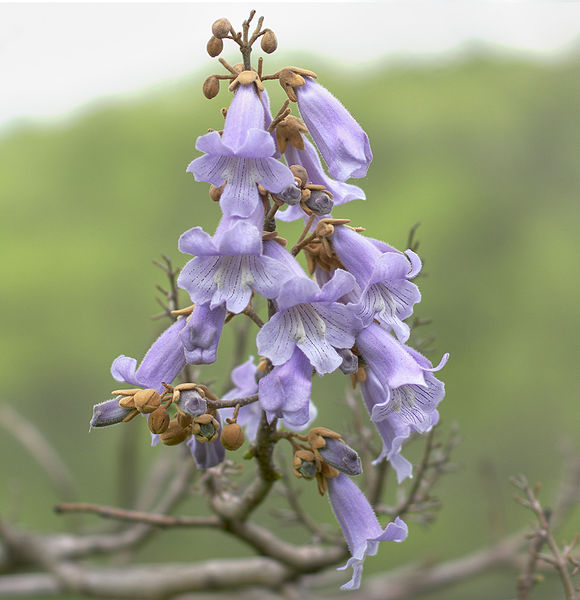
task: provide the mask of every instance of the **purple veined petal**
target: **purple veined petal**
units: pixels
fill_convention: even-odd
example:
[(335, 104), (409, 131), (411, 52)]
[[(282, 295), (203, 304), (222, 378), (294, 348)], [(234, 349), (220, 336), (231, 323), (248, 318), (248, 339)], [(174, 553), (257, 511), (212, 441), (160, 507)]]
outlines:
[(248, 131), (246, 139), (243, 145), (236, 151), (236, 155), (242, 158), (261, 160), (267, 160), (274, 155), (276, 148), (274, 141), (270, 133), (266, 131), (257, 129), (250, 129)]
[(292, 276), (291, 271), (282, 263), (266, 256), (257, 257), (253, 256), (246, 259), (251, 269), (253, 280), (253, 288), (261, 295), (266, 298), (271, 299), (277, 297), (280, 292), (281, 285)]
[(256, 174), (256, 181), (268, 190), (274, 193), (277, 193), (294, 184), (294, 176), (288, 167), (281, 162), (273, 158), (265, 158), (261, 159), (257, 159), (253, 161), (253, 168)]
[(296, 88), (300, 113), (310, 133), (328, 166), (328, 170), (331, 176), (341, 181), (345, 181), (351, 177), (364, 177), (372, 160), (372, 153), (367, 135), (343, 105), (328, 91), (310, 78), (306, 78), (305, 85)]
[(217, 358), (217, 350), (226, 314), (226, 309), (224, 305), (211, 310), (207, 304), (203, 305), (196, 305), (193, 312), (187, 321), (186, 326), (181, 333), (181, 338), (185, 351), (185, 356), (188, 363), (193, 364), (209, 364), (215, 362)]
[(187, 167), (186, 172), (191, 172), (194, 176), (195, 180), (199, 182), (208, 182), (219, 187), (225, 183), (227, 174), (231, 167), (231, 161), (236, 160), (228, 156), (213, 155), (207, 154), (192, 161)]
[(354, 345), (355, 339), (354, 335), (356, 327), (352, 314), (348, 307), (342, 304), (336, 303), (329, 304), (323, 303), (315, 303), (314, 308), (323, 320), (326, 326), (325, 333), (325, 338), (333, 347), (338, 348), (346, 349), (350, 348)]
[(293, 353), (296, 345), (296, 332), (298, 328), (302, 327), (301, 318), (290, 311), (282, 311), (274, 314), (264, 325), (257, 334), (256, 341), (258, 353), (269, 358), (275, 366), (284, 364), (289, 360)]
[(408, 249), (404, 251), (408, 257), (411, 263), (411, 271), (407, 274), (407, 278), (411, 279), (417, 276), (421, 270), (422, 266), (422, 262), (420, 258), (414, 251)]
[(409, 346), (405, 346), (406, 351), (420, 364), (423, 370), (431, 372), (436, 372), (442, 369), (446, 364), (450, 356), (450, 353), (444, 353), (441, 359), (437, 365), (433, 368), (431, 361), (430, 361), (416, 350)]
[(301, 320), (302, 327), (296, 330), (295, 337), (297, 346), (308, 358), (319, 375), (330, 373), (337, 369), (342, 363), (342, 358), (331, 344), (326, 337), (326, 332), (327, 326), (325, 321), (312, 305), (302, 304), (291, 308), (286, 313), (292, 312)]
[(183, 253), (194, 255), (200, 255), (204, 256), (221, 254), (215, 245), (210, 235), (205, 232), (201, 227), (197, 226), (183, 233), (180, 237), (178, 243), (178, 249)]
[(137, 359), (123, 355), (119, 355), (113, 362), (111, 368), (111, 374), (114, 379), (118, 381), (128, 383), (132, 385), (138, 386), (142, 385), (136, 380)]
[(214, 278), (217, 271), (223, 261), (223, 257), (217, 256), (198, 256), (187, 263), (182, 269), (177, 280), (177, 285), (182, 289), (188, 291), (193, 302), (197, 304), (207, 304), (212, 298), (215, 288)]
[(220, 259), (220, 262), (214, 276), (214, 289), (210, 304), (211, 309), (224, 304), (229, 311), (238, 314), (243, 311), (248, 304), (250, 300), (252, 292), (251, 287), (253, 280), (250, 273), (245, 265), (247, 256), (225, 256)]
[(344, 567), (338, 569), (343, 570), (349, 567), (353, 567), (353, 578), (340, 589), (359, 589), (365, 555), (375, 555), (378, 549), (378, 541), (389, 541), (402, 542), (406, 537), (408, 532), (406, 524), (399, 518), (388, 524), (384, 531), (379, 523), (373, 510), (366, 498), (356, 485), (347, 475), (340, 473), (338, 477), (327, 479), (328, 489), (328, 495), (332, 509), (340, 525), (352, 556)]
[(273, 370), (259, 381), (259, 394), (261, 407), (266, 413), (270, 422), (275, 418), (284, 418), (286, 424), (290, 423), (295, 426), (305, 426), (310, 419), (310, 403), (312, 368), (309, 360), (297, 347), (288, 361), (279, 366), (275, 366)]
[(294, 277), (289, 279), (283, 283), (280, 289), (280, 296), (278, 300), (278, 307), (281, 312), (291, 307), (301, 303), (317, 302), (320, 295), (320, 290), (319, 286), (302, 272), (302, 277)]
[(283, 210), (278, 210), (275, 215), (276, 219), (285, 222), (291, 222), (304, 217), (305, 213), (299, 205), (294, 205), (292, 206), (288, 206)]
[(320, 293), (315, 301), (334, 302), (352, 290), (355, 285), (355, 279), (352, 274), (342, 269), (336, 269), (331, 279), (322, 286)]
[(356, 337), (356, 344), (363, 358), (379, 378), (383, 386), (393, 388), (408, 384), (426, 385), (423, 374), (424, 369), (413, 358), (406, 350), (404, 346), (397, 342), (390, 334), (377, 324), (373, 323), (358, 333)]
[(199, 136), (196, 141), (196, 149), (207, 154), (215, 156), (223, 156), (225, 157), (233, 155), (232, 150), (223, 144), (221, 136), (218, 131), (213, 131), (201, 136)]
[(220, 206), (225, 215), (246, 218), (250, 216), (256, 209), (260, 200), (258, 190), (256, 184), (257, 183), (253, 169), (253, 160), (234, 157), (228, 160), (228, 168), (225, 174), (225, 179), (227, 183), (220, 198)]
[(303, 418), (301, 412), (298, 412), (296, 416), (291, 413), (287, 413), (285, 418), (282, 420), (282, 424), (289, 429), (296, 431), (302, 431), (310, 428), (317, 416), (318, 411), (311, 399), (308, 405), (308, 419), (305, 423), (301, 424)]
[[(303, 166), (308, 173), (311, 184), (312, 183), (325, 186), (333, 195), (334, 206), (338, 206), (357, 199), (365, 200), (366, 196), (363, 190), (354, 185), (335, 180), (327, 176), (320, 161), (318, 154), (313, 144), (303, 136), (305, 149), (302, 151), (289, 144), (285, 153), (286, 159), (289, 165), (299, 164)], [(301, 216), (305, 213), (301, 210)]]
[[(221, 218), (213, 238), (214, 242), (218, 248), (220, 248), (222, 239), (229, 236), (232, 229), (234, 227), (241, 222), (254, 227), (259, 233), (260, 243), (262, 235), (264, 216), (264, 205), (260, 202), (249, 216), (244, 218), (223, 214)], [(222, 254), (225, 252), (219, 252)]]
[[(382, 440), (382, 449), (378, 457), (372, 463), (377, 464), (386, 458), (396, 471), (398, 484), (408, 477), (412, 477), (412, 464), (401, 455), (402, 444), (410, 437), (411, 427), (400, 419), (398, 415), (392, 413), (381, 421), (373, 420), (375, 426)], [(388, 406), (390, 395), (385, 390), (371, 369), (368, 369), (365, 381), (361, 382), (361, 393), (370, 416), (378, 408)]]

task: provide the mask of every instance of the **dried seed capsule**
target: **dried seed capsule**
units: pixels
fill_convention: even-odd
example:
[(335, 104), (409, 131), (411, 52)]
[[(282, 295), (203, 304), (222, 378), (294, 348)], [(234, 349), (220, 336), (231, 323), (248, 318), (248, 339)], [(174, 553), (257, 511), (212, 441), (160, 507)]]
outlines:
[(306, 185), (308, 181), (308, 174), (305, 168), (301, 165), (291, 165), (290, 169), (295, 177), (300, 180), (302, 187)]
[(309, 209), (318, 215), (326, 215), (332, 210), (334, 203), (328, 194), (320, 190), (311, 190), (310, 196), (305, 202)]
[(135, 406), (141, 413), (148, 414), (153, 412), (160, 406), (161, 398), (158, 392), (153, 389), (145, 389), (143, 390), (139, 390), (133, 397)]
[(222, 446), (227, 450), (234, 451), (238, 449), (243, 445), (245, 438), (243, 431), (240, 425), (236, 423), (230, 423), (223, 427), (220, 438)]
[(300, 188), (295, 185), (291, 185), (284, 189), (279, 193), (275, 195), (275, 198), (289, 205), (295, 205), (299, 203), (301, 199), (302, 194)]
[(263, 51), (269, 54), (273, 53), (277, 48), (277, 39), (273, 31), (268, 28), (262, 37), (261, 42), (261, 47)]
[(170, 423), (170, 417), (169, 413), (165, 407), (160, 407), (151, 413), (148, 419), (148, 426), (151, 432), (155, 434), (161, 434), (167, 431)]
[(223, 43), (222, 39), (212, 36), (208, 42), (206, 48), (208, 53), (211, 57), (215, 57), (219, 55), (223, 49)]
[(167, 429), (165, 432), (161, 433), (160, 438), (163, 444), (170, 446), (177, 445), (181, 443), (188, 437), (189, 433), (187, 429), (182, 428), (177, 419), (171, 420)]
[(231, 25), (228, 19), (224, 18), (220, 18), (213, 23), (212, 28), (212, 32), (215, 37), (220, 39), (227, 36), (230, 32), (231, 28)]
[(205, 81), (203, 85), (203, 93), (206, 98), (211, 99), (215, 97), (219, 93), (220, 87), (219, 79), (213, 75), (208, 77)]

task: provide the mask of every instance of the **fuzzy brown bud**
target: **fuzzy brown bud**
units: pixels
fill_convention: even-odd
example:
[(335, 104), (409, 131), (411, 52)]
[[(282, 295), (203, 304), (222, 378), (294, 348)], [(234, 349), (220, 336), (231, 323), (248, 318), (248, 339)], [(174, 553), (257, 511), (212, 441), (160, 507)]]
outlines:
[(301, 165), (293, 165), (289, 167), (291, 171), (295, 177), (300, 180), (301, 186), (302, 187), (306, 185), (308, 181), (308, 174), (305, 168)]
[(296, 477), (307, 479), (313, 479), (317, 472), (317, 468), (314, 454), (310, 451), (301, 449), (296, 451), (293, 458), (293, 472)]
[(148, 426), (151, 432), (155, 434), (161, 434), (167, 431), (170, 423), (170, 417), (169, 413), (165, 407), (160, 407), (152, 412), (148, 419)]
[(268, 28), (262, 37), (261, 42), (261, 46), (262, 50), (268, 54), (273, 53), (277, 48), (277, 39), (273, 31)]
[(224, 18), (220, 18), (213, 23), (212, 28), (212, 32), (215, 37), (220, 39), (225, 37), (229, 34), (231, 29), (231, 25), (228, 19)]
[(127, 409), (131, 409), (135, 408), (134, 397), (132, 396), (124, 396), (119, 400), (119, 405), (123, 408)]
[(215, 57), (219, 55), (223, 49), (223, 43), (222, 39), (212, 36), (209, 40), (206, 47), (208, 53), (211, 57)]
[(170, 420), (170, 422), (168, 427), (166, 431), (159, 436), (163, 444), (170, 446), (177, 445), (183, 442), (187, 438), (189, 434), (189, 430), (183, 428), (176, 419)]
[(133, 397), (135, 408), (140, 412), (146, 414), (152, 413), (154, 411), (160, 406), (161, 398), (158, 392), (153, 389), (146, 389), (142, 390), (139, 390)]
[(191, 415), (181, 412), (177, 415), (178, 424), (179, 423), (181, 427), (185, 429), (186, 428), (191, 425), (193, 421), (193, 417)]
[(207, 413), (194, 418), (192, 431), (198, 441), (203, 442), (213, 442), (218, 438), (220, 426), (219, 422), (212, 416)]
[(219, 187), (216, 186), (212, 184), (211, 183), (209, 191), (209, 195), (212, 201), (217, 202), (219, 202), (225, 186), (225, 184)]
[(211, 99), (215, 97), (219, 93), (220, 87), (219, 79), (213, 75), (207, 78), (204, 82), (202, 90), (204, 95), (207, 99)]
[(227, 450), (234, 451), (240, 448), (243, 444), (245, 440), (245, 437), (241, 426), (236, 423), (230, 423), (223, 427), (220, 438), (222, 446)]

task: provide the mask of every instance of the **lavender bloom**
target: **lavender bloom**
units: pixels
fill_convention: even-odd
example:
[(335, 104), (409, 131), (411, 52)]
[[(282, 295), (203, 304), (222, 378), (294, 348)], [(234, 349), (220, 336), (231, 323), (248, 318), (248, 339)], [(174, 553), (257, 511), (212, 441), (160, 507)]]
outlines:
[(402, 321), (412, 314), (414, 304), (420, 301), (421, 295), (416, 285), (408, 280), (418, 274), (422, 265), (419, 258), (412, 250), (407, 250), (405, 254), (393, 250), (383, 251), (376, 247), (376, 240), (369, 239), (347, 227), (336, 227), (332, 238), (333, 246), (340, 260), (355, 277), (361, 289), (361, 296), (352, 308), (366, 327), (376, 319), (394, 331), (399, 341), (404, 342), (409, 338), (410, 333), (409, 326)]
[(372, 160), (372, 153), (367, 135), (338, 99), (323, 87), (309, 78), (305, 78), (305, 85), (296, 88), (299, 109), (302, 117), (310, 133), (328, 166), (330, 175), (341, 181), (345, 181), (351, 177), (364, 177)]
[(283, 418), (286, 425), (290, 428), (304, 428), (311, 420), (311, 410), (310, 405), (312, 367), (309, 360), (299, 348), (295, 348), (288, 360), (273, 368), (271, 372), (259, 381), (259, 394), (261, 407), (266, 413), (268, 420), (271, 421), (275, 418)]
[[(305, 149), (301, 150), (288, 143), (285, 153), (286, 160), (289, 165), (301, 165), (306, 169), (311, 183), (325, 186), (333, 195), (334, 206), (338, 206), (356, 199), (366, 199), (364, 191), (357, 186), (332, 179), (325, 173), (317, 152), (314, 146), (307, 139), (303, 137)], [(275, 217), (282, 221), (291, 221), (307, 216), (300, 206), (296, 206), (277, 213)]]
[(116, 358), (111, 367), (111, 373), (114, 379), (137, 386), (154, 389), (161, 393), (164, 389), (162, 382), (171, 383), (185, 365), (185, 355), (180, 336), (181, 331), (185, 328), (186, 320), (181, 317), (160, 335), (146, 354), (138, 368), (136, 359), (122, 355)]
[(127, 409), (120, 406), (119, 402), (122, 396), (117, 396), (117, 397), (93, 406), (93, 414), (90, 423), (90, 427), (103, 427), (119, 423), (131, 412), (131, 409)]
[(353, 567), (353, 578), (340, 589), (358, 589), (360, 585), (364, 560), (367, 555), (373, 556), (377, 553), (379, 542), (384, 541), (402, 542), (407, 536), (408, 532), (407, 525), (399, 518), (387, 525), (385, 529), (381, 527), (373, 510), (364, 495), (348, 476), (342, 473), (335, 478), (327, 479), (329, 499), (334, 513), (341, 527), (352, 556), (341, 570)]
[(198, 468), (205, 469), (213, 467), (219, 464), (225, 460), (226, 452), (219, 439), (219, 438), (212, 442), (201, 443), (192, 436), (186, 443), (190, 450)]
[(325, 446), (318, 451), (326, 463), (348, 475), (353, 476), (361, 474), (363, 469), (361, 459), (355, 450), (340, 440), (332, 438), (325, 438)]
[(182, 270), (178, 278), (178, 285), (189, 292), (193, 302), (203, 304), (209, 303), (209, 308), (213, 309), (224, 304), (230, 312), (241, 313), (249, 303), (253, 289), (266, 298), (274, 298), (280, 290), (280, 285), (289, 275), (284, 265), (271, 258), (262, 255), (262, 232), (248, 222), (223, 218), (213, 239), (199, 227), (194, 227), (183, 234), (179, 241), (179, 248), (182, 252), (197, 255)]
[(350, 348), (354, 345), (355, 319), (350, 310), (342, 304), (335, 301), (353, 289), (355, 281), (351, 274), (338, 269), (331, 280), (320, 289), (317, 284), (305, 276), (295, 259), (281, 247), (275, 244), (265, 246), (265, 252), (281, 258), (297, 276), (282, 284), (277, 302), (278, 311), (261, 329), (256, 338), (259, 353), (268, 357), (276, 367), (290, 360), (296, 347), (304, 353), (320, 375), (334, 371), (342, 364), (342, 358), (335, 348)]
[(191, 364), (209, 364), (215, 362), (217, 358), (217, 350), (226, 315), (226, 308), (222, 305), (212, 310), (208, 304), (198, 304), (195, 307), (180, 335), (184, 348), (186, 361)]
[[(245, 428), (247, 438), (252, 442), (256, 439), (257, 432), (261, 417), (262, 409), (265, 410), (269, 421), (277, 417), (283, 419), (282, 424), (291, 429), (300, 430), (308, 427), (316, 417), (316, 409), (310, 401), (311, 376), (312, 368), (308, 360), (304, 357), (306, 367), (302, 373), (299, 368), (292, 372), (293, 360), (280, 367), (275, 367), (272, 372), (256, 382), (256, 367), (251, 356), (250, 359), (232, 371), (232, 380), (235, 387), (226, 394), (222, 396), (222, 400), (231, 400), (252, 395), (260, 391), (260, 401), (243, 406), (239, 410), (237, 422)], [(220, 411), (224, 418), (231, 418), (234, 408), (227, 408)]]
[(222, 137), (216, 130), (197, 139), (196, 148), (206, 154), (190, 163), (186, 171), (193, 173), (196, 181), (207, 181), (217, 186), (226, 185), (220, 199), (220, 205), (225, 215), (247, 218), (259, 204), (258, 183), (275, 194), (294, 183), (294, 176), (286, 166), (272, 157), (275, 152), (275, 145), (271, 135), (264, 128), (266, 117), (263, 104), (258, 97), (255, 86), (239, 85), (228, 111)]
[[(401, 455), (402, 444), (410, 437), (411, 429), (409, 424), (403, 421), (397, 413), (393, 412), (382, 419), (374, 422), (382, 441), (382, 451), (372, 464), (376, 464), (386, 458), (396, 471), (398, 483), (402, 482), (405, 478), (412, 476), (412, 464)], [(366, 379), (360, 383), (362, 395), (369, 414), (372, 415), (374, 407), (380, 405), (385, 402), (386, 395), (383, 387), (371, 369), (367, 369), (366, 374)]]

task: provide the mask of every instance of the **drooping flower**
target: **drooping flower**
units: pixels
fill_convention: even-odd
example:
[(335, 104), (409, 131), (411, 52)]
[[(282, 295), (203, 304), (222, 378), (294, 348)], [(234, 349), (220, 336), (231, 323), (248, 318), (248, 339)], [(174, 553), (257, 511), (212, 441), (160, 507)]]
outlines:
[(417, 275), (421, 267), (421, 261), (413, 251), (409, 250), (404, 254), (388, 247), (389, 251), (381, 251), (373, 241), (347, 227), (337, 226), (332, 237), (333, 247), (338, 257), (348, 271), (354, 275), (361, 289), (360, 296), (353, 307), (358, 317), (362, 320), (363, 326), (367, 326), (375, 319), (394, 331), (399, 341), (404, 342), (409, 338), (410, 333), (409, 326), (402, 321), (412, 314), (414, 305), (420, 301), (421, 295), (416, 285), (409, 280)]
[(383, 529), (379, 523), (373, 510), (364, 495), (356, 485), (347, 475), (340, 473), (337, 477), (327, 479), (328, 494), (332, 509), (341, 527), (352, 556), (341, 570), (352, 567), (353, 571), (352, 579), (340, 589), (358, 589), (360, 585), (364, 560), (367, 555), (373, 556), (377, 553), (379, 542), (384, 541), (402, 542), (407, 536), (408, 532), (407, 525), (399, 518), (389, 524)]
[(185, 354), (180, 335), (186, 325), (185, 318), (179, 318), (154, 341), (138, 368), (136, 359), (123, 355), (116, 358), (111, 367), (111, 374), (116, 380), (141, 387), (154, 389), (161, 393), (164, 389), (162, 382), (170, 384), (185, 366)]
[(306, 76), (304, 85), (295, 88), (300, 113), (310, 133), (328, 166), (329, 174), (340, 181), (345, 181), (351, 177), (361, 178), (365, 176), (372, 159), (372, 153), (367, 135), (341, 102), (322, 86)]
[(294, 178), (290, 170), (283, 164), (274, 158), (275, 146), (271, 134), (264, 130), (265, 112), (254, 85), (239, 85), (228, 111), (222, 137), (216, 130), (198, 138), (196, 148), (206, 154), (190, 163), (186, 170), (193, 173), (196, 181), (207, 181), (219, 187), (226, 184), (220, 199), (220, 205), (225, 215), (245, 218), (251, 215), (259, 204), (258, 183), (270, 191), (276, 193), (293, 184)]
[(124, 418), (128, 416), (132, 409), (123, 408), (119, 403), (122, 397), (121, 395), (93, 406), (93, 414), (90, 423), (91, 428), (96, 427), (94, 428), (104, 427), (122, 422)]
[(194, 303), (209, 304), (210, 310), (224, 304), (229, 312), (241, 313), (249, 303), (253, 289), (266, 298), (274, 298), (279, 293), (280, 284), (290, 276), (283, 264), (262, 254), (262, 231), (252, 224), (245, 221), (224, 217), (213, 239), (198, 226), (187, 231), (179, 238), (179, 251), (197, 256), (185, 265), (178, 278), (178, 286), (188, 291)]
[(225, 306), (221, 305), (212, 310), (208, 304), (199, 304), (195, 306), (193, 311), (189, 318), (185, 327), (180, 334), (184, 349), (186, 361), (191, 364), (210, 364), (216, 361), (218, 346), (227, 311)]
[[(291, 255), (277, 244), (265, 245), (265, 253), (274, 256), (289, 267), (297, 275), (283, 283), (276, 303), (278, 310), (261, 329), (256, 338), (259, 353), (269, 358), (275, 366), (281, 365), (290, 360), (296, 347), (304, 353), (319, 375), (332, 372), (340, 366), (343, 359), (335, 348), (351, 348), (354, 343), (354, 334), (356, 329), (355, 318), (345, 304), (339, 304), (336, 300), (350, 291), (355, 283), (353, 276), (342, 270), (337, 270), (332, 279), (321, 288), (313, 281), (307, 277)], [(297, 267), (292, 268), (292, 263), (296, 263)]]
[[(316, 417), (317, 411), (310, 398), (312, 366), (302, 354), (303, 360), (291, 361), (280, 367), (275, 367), (270, 373), (256, 381), (257, 368), (252, 357), (232, 371), (232, 380), (235, 387), (222, 396), (222, 400), (231, 400), (250, 396), (259, 392), (259, 401), (241, 407), (238, 414), (237, 422), (245, 428), (247, 438), (253, 442), (256, 437), (261, 417), (262, 410), (265, 410), (269, 421), (275, 418), (281, 419), (281, 424), (291, 429), (298, 430), (307, 428)], [(232, 418), (233, 408), (220, 409), (224, 418)]]

